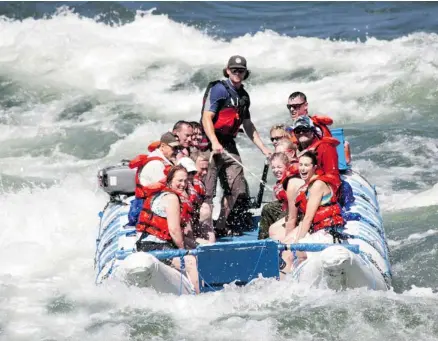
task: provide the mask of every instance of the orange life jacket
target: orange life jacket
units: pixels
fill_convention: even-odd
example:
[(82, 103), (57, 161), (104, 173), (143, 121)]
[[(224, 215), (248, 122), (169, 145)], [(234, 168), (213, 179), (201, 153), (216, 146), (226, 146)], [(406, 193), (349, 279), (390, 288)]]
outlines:
[[(332, 191), (332, 196), (329, 204), (321, 205), (318, 208), (312, 221), (310, 233), (313, 233), (319, 230), (326, 228), (337, 226), (344, 226), (345, 222), (342, 216), (342, 211), (337, 199), (336, 193)], [(327, 177), (324, 175), (316, 175), (310, 180), (309, 184), (301, 187), (297, 196), (295, 203), (298, 208), (299, 212), (305, 215), (307, 207), (307, 203), (308, 199), (307, 197), (308, 189), (311, 184), (317, 180), (321, 180), (330, 186), (333, 181), (332, 177)]]
[(145, 232), (163, 240), (171, 241), (172, 237), (170, 235), (167, 220), (167, 218), (161, 217), (152, 212), (152, 201), (157, 195), (163, 192), (168, 192), (176, 194), (180, 200), (181, 214), (181, 226), (185, 226), (191, 219), (193, 212), (193, 207), (188, 197), (180, 193), (167, 187), (163, 182), (158, 182), (153, 190), (150, 190), (141, 210), (136, 227), (137, 232)]
[(142, 154), (137, 156), (137, 157), (130, 161), (129, 165), (130, 169), (137, 168), (135, 179), (136, 186), (135, 193), (135, 197), (138, 199), (143, 199), (147, 196), (147, 192), (154, 189), (155, 184), (150, 185), (146, 186), (141, 185), (140, 180), (140, 174), (142, 170), (146, 164), (152, 161), (161, 161), (165, 165), (164, 174), (167, 175), (172, 166), (165, 164), (165, 160), (158, 156), (154, 156), (150, 157), (147, 155)]
[(159, 141), (155, 141), (151, 143), (150, 143), (148, 147), (148, 151), (151, 152), (152, 152), (158, 148), (160, 146), (161, 142)]

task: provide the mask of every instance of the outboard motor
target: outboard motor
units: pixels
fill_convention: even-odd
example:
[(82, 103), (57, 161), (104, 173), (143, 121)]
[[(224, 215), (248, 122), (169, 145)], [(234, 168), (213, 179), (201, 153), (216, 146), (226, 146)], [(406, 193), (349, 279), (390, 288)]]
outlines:
[(122, 195), (130, 196), (134, 195), (136, 186), (135, 181), (136, 169), (131, 169), (128, 165), (130, 160), (122, 160), (120, 163), (114, 166), (110, 166), (99, 170), (97, 175), (99, 187), (100, 187), (112, 197)]

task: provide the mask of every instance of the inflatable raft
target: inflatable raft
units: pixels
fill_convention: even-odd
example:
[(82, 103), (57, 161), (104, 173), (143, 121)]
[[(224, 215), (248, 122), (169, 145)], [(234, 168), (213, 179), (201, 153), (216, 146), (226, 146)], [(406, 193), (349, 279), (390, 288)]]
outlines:
[(239, 285), (244, 285), (261, 276), (267, 278), (280, 278), (280, 254), (282, 250), (307, 251), (307, 259), (295, 267), (293, 271), (287, 275), (299, 282), (314, 286), (324, 286), (335, 290), (349, 288), (365, 287), (377, 290), (387, 290), (391, 285), (391, 270), (389, 260), (389, 252), (375, 188), (346, 164), (344, 152), (344, 138), (342, 129), (333, 129), (332, 134), (341, 142), (338, 147), (339, 165), (342, 175), (341, 194), (344, 218), (347, 222), (343, 237), (342, 243), (334, 243), (330, 238), (317, 239), (307, 238), (305, 243), (285, 245), (272, 240), (257, 240), (260, 210), (250, 210), (253, 216), (252, 224), (242, 236), (222, 238), (216, 244), (200, 246), (193, 250), (176, 250), (147, 252), (137, 252), (135, 248), (137, 237), (135, 226), (128, 226), (128, 214), (135, 186), (134, 179), (135, 171), (128, 169), (126, 161), (98, 172), (99, 185), (110, 194), (110, 200), (101, 213), (95, 254), (96, 283), (100, 283), (109, 278), (120, 280), (130, 285), (153, 288), (159, 292), (179, 294), (189, 294), (195, 292), (184, 270), (180, 271), (161, 261), (178, 257), (184, 263), (184, 257), (196, 257), (201, 292), (220, 290), (227, 284), (234, 282)]

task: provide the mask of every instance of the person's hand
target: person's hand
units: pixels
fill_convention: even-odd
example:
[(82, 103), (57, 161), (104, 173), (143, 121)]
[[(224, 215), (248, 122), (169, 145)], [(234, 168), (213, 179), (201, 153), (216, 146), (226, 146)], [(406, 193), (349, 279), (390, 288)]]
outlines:
[(213, 154), (219, 154), (223, 153), (224, 150), (222, 145), (218, 142), (216, 143), (212, 143), (212, 150)]
[(196, 238), (196, 240), (195, 240), (198, 245), (200, 245), (213, 244), (207, 240), (200, 238)]
[(273, 153), (273, 152), (267, 148), (265, 148), (263, 149), (263, 153), (267, 158), (270, 157)]
[(178, 152), (175, 157), (176, 161), (178, 161), (185, 156), (182, 152)]

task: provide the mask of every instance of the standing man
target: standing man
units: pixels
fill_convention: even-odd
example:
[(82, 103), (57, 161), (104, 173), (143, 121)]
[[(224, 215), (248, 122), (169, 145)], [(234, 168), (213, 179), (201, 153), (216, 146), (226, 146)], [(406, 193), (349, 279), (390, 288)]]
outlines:
[(226, 80), (210, 82), (204, 95), (201, 124), (210, 144), (210, 150), (213, 154), (206, 179), (206, 204), (211, 206), (217, 183), (218, 174), (222, 173), (226, 178), (223, 182), (224, 187), (224, 198), (216, 228), (217, 232), (222, 233), (226, 231), (226, 220), (237, 200), (246, 196), (246, 186), (240, 157), (234, 140), (241, 125), (250, 139), (267, 157), (272, 153), (263, 143), (250, 117), (250, 97), (244, 89), (242, 81), (248, 78), (250, 72), (247, 68), (247, 62), (244, 57), (236, 55), (231, 57), (223, 70), (223, 74)]

